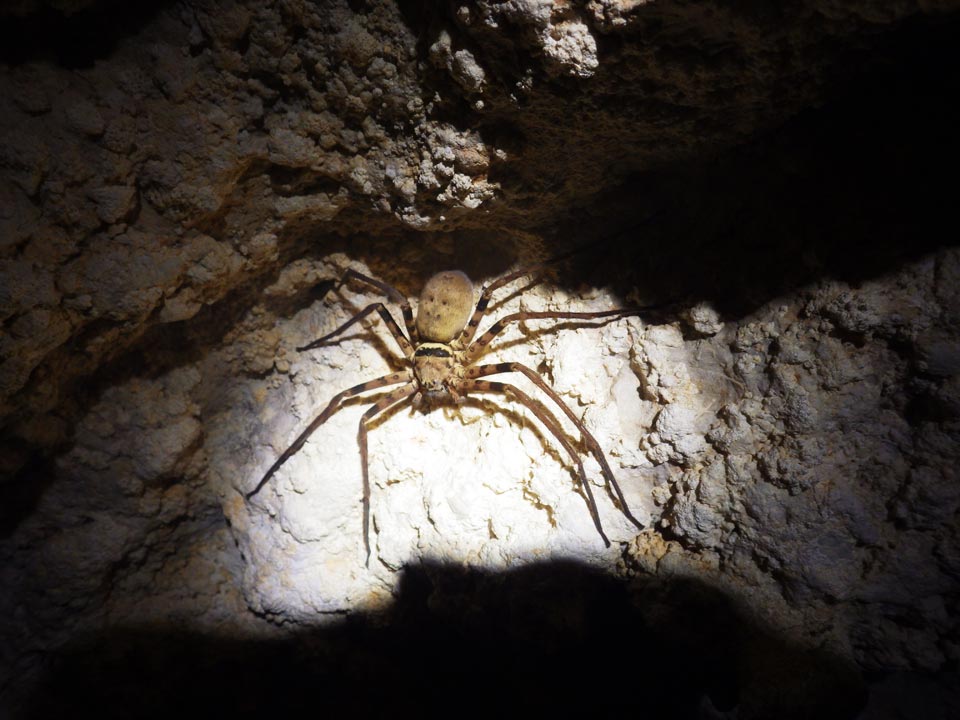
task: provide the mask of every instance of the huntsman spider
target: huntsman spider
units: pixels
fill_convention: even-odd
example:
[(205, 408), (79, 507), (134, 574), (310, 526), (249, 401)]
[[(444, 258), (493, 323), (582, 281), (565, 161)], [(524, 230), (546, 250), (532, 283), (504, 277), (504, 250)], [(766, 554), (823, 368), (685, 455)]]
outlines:
[(370, 557), (370, 490), (367, 440), (368, 426), (377, 415), (408, 403), (425, 412), (439, 405), (459, 405), (471, 393), (497, 393), (509, 396), (530, 410), (566, 451), (577, 468), (580, 485), (596, 530), (607, 547), (611, 546), (601, 524), (597, 506), (579, 451), (544, 405), (510, 383), (481, 379), (494, 374), (519, 373), (527, 378), (557, 406), (581, 434), (583, 442), (596, 459), (623, 515), (641, 530), (644, 526), (632, 515), (600, 445), (579, 418), (536, 371), (515, 361), (475, 365), (495, 337), (510, 323), (541, 319), (590, 320), (638, 315), (637, 307), (594, 312), (515, 312), (495, 321), (478, 339), (474, 339), (494, 292), (503, 286), (544, 269), (542, 265), (509, 273), (484, 287), (474, 307), (474, 284), (460, 271), (444, 271), (429, 278), (422, 291), (415, 320), (409, 301), (394, 287), (349, 268), (335, 287), (354, 280), (377, 289), (401, 308), (406, 335), (382, 302), (371, 303), (332, 332), (296, 350), (305, 351), (323, 346), (372, 313), (380, 315), (403, 354), (406, 369), (371, 380), (339, 392), (268, 469), (255, 488), (245, 495), (248, 500), (258, 493), (288, 459), (301, 449), (311, 435), (342, 407), (343, 401), (359, 394), (393, 385), (401, 386), (376, 399), (359, 420), (358, 439), (362, 468), (363, 496), (363, 534), (367, 565)]

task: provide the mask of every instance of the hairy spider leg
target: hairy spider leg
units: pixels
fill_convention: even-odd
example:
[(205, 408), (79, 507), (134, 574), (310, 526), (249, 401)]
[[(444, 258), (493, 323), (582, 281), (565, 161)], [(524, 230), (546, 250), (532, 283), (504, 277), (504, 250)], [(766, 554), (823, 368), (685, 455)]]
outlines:
[(644, 526), (634, 517), (616, 480), (600, 445), (584, 424), (552, 388), (543, 379), (540, 375), (527, 366), (514, 362), (501, 363), (470, 367), (466, 371), (467, 378), (477, 378), (499, 373), (518, 372), (525, 376), (553, 400), (580, 432), (586, 444), (597, 460), (606, 481), (613, 489), (619, 502), (621, 513), (640, 529)]
[(610, 542), (603, 530), (599, 516), (599, 512), (579, 454), (564, 434), (557, 422), (546, 410), (544, 406), (525, 393), (509, 383), (471, 379), (458, 382), (457, 391), (464, 395), (473, 392), (493, 392), (511, 395), (532, 411), (535, 415), (554, 436), (566, 450), (577, 467), (581, 486), (583, 488), (589, 511), (596, 528), (606, 547), (610, 547)]
[(306, 345), (296, 348), (299, 352), (319, 347), (333, 338), (339, 335), (374, 311), (377, 311), (386, 324), (407, 359), (413, 356), (414, 348), (405, 336), (393, 317), (382, 303), (378, 302), (366, 307), (332, 332)]
[(570, 312), (554, 311), (532, 312), (519, 312), (508, 315), (494, 323), (482, 336), (467, 347), (463, 360), (464, 364), (471, 364), (482, 354), (486, 347), (509, 323), (535, 319), (564, 319), (587, 320), (623, 317), (640, 314), (643, 310), (639, 308), (623, 308), (623, 309), (595, 312)]
[(395, 373), (371, 380), (342, 391), (333, 397), (325, 408), (307, 427), (297, 438), (292, 445), (280, 455), (254, 489), (244, 496), (249, 499), (258, 493), (262, 488), (288, 459), (301, 449), (311, 435), (334, 414), (340, 409), (343, 400), (366, 391), (413, 380), (412, 370), (403, 372)]
[(415, 344), (419, 341), (419, 335), (415, 324), (412, 310), (408, 299), (392, 286), (349, 268), (335, 287), (338, 289), (352, 278), (377, 288), (400, 307), (410, 340)]
[(363, 532), (365, 552), (366, 553), (365, 566), (369, 567), (371, 548), (369, 538), (370, 512), (370, 491), (368, 461), (367, 423), (373, 420), (375, 416), (393, 406), (403, 405), (418, 389), (417, 385), (412, 382), (410, 384), (392, 391), (368, 408), (359, 421), (358, 434), (358, 442), (361, 456), (363, 489)]

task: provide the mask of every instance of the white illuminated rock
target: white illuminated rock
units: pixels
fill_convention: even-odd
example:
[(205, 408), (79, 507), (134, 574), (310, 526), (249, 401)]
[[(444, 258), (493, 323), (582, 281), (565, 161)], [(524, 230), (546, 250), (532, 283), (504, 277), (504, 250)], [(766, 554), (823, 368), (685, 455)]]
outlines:
[[(513, 383), (543, 403), (570, 441), (578, 448), (612, 548), (606, 548), (594, 525), (580, 487), (575, 464), (557, 438), (526, 407), (498, 394), (473, 394), (462, 407), (437, 408), (425, 413), (406, 406), (373, 423), (368, 433), (371, 523), (369, 567), (365, 566), (361, 464), (357, 438), (358, 422), (372, 400), (351, 401), (326, 422), (242, 510), (251, 529), (244, 538), (249, 565), (244, 590), (253, 606), (268, 614), (294, 618), (376, 605), (395, 582), (401, 567), (427, 559), (499, 569), (548, 558), (571, 558), (611, 568), (619, 555), (618, 543), (630, 541), (639, 531), (615, 506), (597, 462), (580, 443), (577, 429), (551, 400), (519, 373), (493, 379)], [(642, 327), (636, 319), (617, 319), (556, 329), (558, 321), (535, 320), (509, 325), (478, 363), (514, 360), (533, 368), (549, 367), (547, 381), (596, 437), (637, 517), (648, 519), (648, 488), (638, 453), (645, 415), (638, 393), (639, 381), (629, 369), (629, 346)], [(258, 452), (258, 461), (237, 484), (246, 490), (255, 486), (266, 469), (338, 392), (392, 371), (382, 349), (396, 346), (379, 320), (368, 333), (359, 328), (340, 344), (293, 354), (288, 383), (265, 397), (265, 445)], [(585, 302), (541, 286), (490, 309), (480, 329), (519, 309), (587, 312), (615, 308), (618, 300), (601, 292)], [(318, 303), (279, 327), (288, 348), (306, 343), (345, 321), (355, 310)], [(345, 289), (342, 295), (356, 309), (376, 300)], [(616, 396), (632, 396), (632, 412), (620, 413)]]

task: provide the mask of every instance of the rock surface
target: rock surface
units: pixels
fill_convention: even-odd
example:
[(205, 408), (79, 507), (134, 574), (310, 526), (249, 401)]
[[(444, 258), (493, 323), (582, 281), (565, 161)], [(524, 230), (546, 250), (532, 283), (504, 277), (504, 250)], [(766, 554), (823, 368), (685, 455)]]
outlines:
[[(524, 1), (457, 3), (207, 1), (142, 4), (36, 0), (0, 4), (5, 48), (0, 56), (0, 642), (0, 692), (6, 705), (20, 710), (65, 645), (117, 627), (171, 627), (216, 637), (279, 638), (347, 616), (389, 611), (407, 568), (433, 564), (501, 572), (575, 560), (628, 584), (702, 582), (754, 622), (805, 652), (826, 651), (859, 673), (895, 673), (895, 688), (928, 694), (959, 661), (960, 253), (952, 236), (952, 174), (960, 155), (949, 98), (956, 89), (959, 6), (955, 1), (734, 3)], [(578, 445), (612, 547), (603, 547), (564, 445), (526, 408), (498, 395), (477, 395), (456, 411), (390, 412), (370, 430), (371, 560), (365, 565), (357, 425), (366, 403), (348, 402), (251, 500), (243, 497), (336, 393), (403, 367), (397, 345), (379, 319), (354, 328), (338, 343), (298, 352), (383, 296), (355, 283), (334, 287), (348, 267), (388, 283), (414, 301), (424, 281), (438, 270), (460, 269), (477, 284), (578, 247), (542, 285), (499, 290), (489, 317), (520, 311), (593, 312), (630, 304), (657, 309), (607, 322), (530, 321), (508, 325), (481, 362), (520, 361), (541, 375), (597, 439), (643, 531), (618, 511), (594, 456)], [(799, 679), (763, 675), (763, 652), (750, 642), (743, 661), (757, 673), (739, 681), (740, 717), (801, 717), (808, 706), (766, 696), (758, 688), (800, 688)], [(578, 430), (557, 412), (564, 436), (578, 442)], [(522, 376), (516, 385), (551, 403)], [(453, 608), (471, 601), (437, 592)]]

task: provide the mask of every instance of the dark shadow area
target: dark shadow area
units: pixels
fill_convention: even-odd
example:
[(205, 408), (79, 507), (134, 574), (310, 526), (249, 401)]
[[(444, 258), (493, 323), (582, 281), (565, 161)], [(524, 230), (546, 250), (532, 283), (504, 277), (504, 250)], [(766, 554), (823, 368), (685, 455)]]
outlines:
[(901, 670), (868, 678), (870, 695), (867, 708), (863, 712), (863, 720), (954, 720), (960, 716), (960, 680), (956, 672), (913, 672)]
[[(709, 300), (729, 318), (741, 317), (771, 299), (823, 278), (835, 278), (856, 284), (892, 271), (912, 260), (957, 242), (954, 176), (960, 157), (960, 54), (956, 51), (960, 21), (917, 17), (893, 29), (866, 57), (851, 49), (853, 67), (840, 69), (827, 101), (743, 146), (704, 156), (687, 165), (649, 170), (626, 178), (618, 190), (572, 212), (558, 239), (565, 247), (612, 235), (618, 239), (601, 250), (608, 259), (586, 275), (580, 273), (576, 280), (615, 287), (621, 294), (638, 287), (651, 303), (681, 297), (688, 301)], [(654, 223), (634, 228), (655, 207), (658, 214)]]
[(4, 455), (14, 455), (14, 462), (23, 462), (18, 472), (0, 486), (0, 539), (10, 538), (21, 522), (27, 518), (37, 506), (43, 494), (54, 481), (56, 474), (52, 459), (31, 453), (31, 448), (25, 443), (14, 438), (1, 445)]
[(159, 0), (135, 2), (124, 2), (120, 0), (104, 0), (72, 13), (46, 7), (23, 16), (0, 15), (0, 63), (19, 65), (26, 62), (51, 61), (64, 68), (79, 69), (92, 67), (96, 61), (110, 56), (122, 40), (134, 36), (165, 7), (172, 4), (171, 0)]
[(864, 686), (857, 672), (829, 654), (795, 648), (742, 617), (721, 593), (695, 580), (651, 581), (630, 585), (574, 563), (551, 563), (500, 574), (440, 565), (407, 568), (393, 608), (382, 616), (359, 615), (282, 640), (212, 638), (163, 627), (123, 629), (88, 638), (58, 653), (25, 709), (24, 718), (43, 718), (92, 714), (104, 718), (315, 716), (350, 717), (569, 717), (718, 718), (735, 709), (737, 718), (853, 718), (865, 702)]

